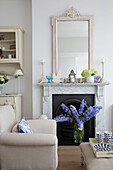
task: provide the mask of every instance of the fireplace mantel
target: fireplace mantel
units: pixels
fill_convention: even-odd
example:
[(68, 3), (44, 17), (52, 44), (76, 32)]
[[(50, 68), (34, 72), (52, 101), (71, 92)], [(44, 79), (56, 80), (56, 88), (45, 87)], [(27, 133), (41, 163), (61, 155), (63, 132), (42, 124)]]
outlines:
[(106, 83), (38, 83), (38, 85), (43, 86), (103, 86), (111, 84), (108, 82), (104, 82)]
[[(61, 94), (61, 93), (58, 92), (62, 92), (63, 95), (64, 93), (66, 94), (70, 94), (71, 91), (71, 94), (75, 94), (75, 92), (76, 90), (76, 94), (80, 94), (82, 91), (83, 89), (83, 93), (82, 94), (86, 93), (84, 92), (89, 92), (89, 94), (94, 94), (94, 90), (98, 98), (99, 97), (100, 97), (104, 95), (104, 87), (105, 85), (109, 85), (111, 83), (107, 82), (105, 83), (52, 83), (46, 84), (48, 83), (41, 83), (43, 84), (38, 83), (38, 85), (43, 87), (43, 90), (44, 96), (48, 96), (49, 94), (50, 89), (54, 89), (54, 91), (55, 89), (54, 94)], [(65, 88), (66, 89), (68, 88), (68, 92), (67, 89), (65, 92)], [(75, 91), (72, 91), (74, 90), (75, 88)]]
[(43, 94), (42, 98), (43, 108), (43, 114), (47, 115), (48, 118), (52, 119), (52, 95), (55, 94), (94, 94), (95, 98), (95, 104), (99, 106), (102, 106), (103, 108), (96, 116), (95, 123), (95, 132), (99, 131), (103, 131), (105, 130), (104, 121), (104, 89), (105, 86), (111, 84), (106, 82), (107, 83), (49, 83), (51, 84), (43, 83), (42, 84), (38, 83), (38, 86), (42, 86), (43, 88)]

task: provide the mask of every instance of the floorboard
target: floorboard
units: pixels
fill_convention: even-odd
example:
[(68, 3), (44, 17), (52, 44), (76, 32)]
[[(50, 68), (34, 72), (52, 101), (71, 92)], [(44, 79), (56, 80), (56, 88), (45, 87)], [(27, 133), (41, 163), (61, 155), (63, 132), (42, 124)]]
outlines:
[(59, 161), (57, 170), (85, 170), (85, 166), (82, 167), (81, 164), (81, 156), (80, 147), (78, 146), (59, 146), (58, 149), (58, 157)]

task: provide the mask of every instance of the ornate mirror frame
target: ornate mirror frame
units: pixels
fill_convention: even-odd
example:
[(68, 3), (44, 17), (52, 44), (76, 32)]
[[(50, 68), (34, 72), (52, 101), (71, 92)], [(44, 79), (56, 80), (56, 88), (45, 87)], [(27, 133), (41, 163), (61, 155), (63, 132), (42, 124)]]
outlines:
[(76, 8), (72, 7), (72, 8), (68, 10), (63, 14), (60, 16), (53, 16), (52, 19), (53, 35), (53, 73), (57, 74), (58, 70), (58, 67), (56, 61), (56, 25), (57, 21), (88, 21), (88, 69), (92, 68), (93, 62), (93, 15), (81, 15), (79, 11)]

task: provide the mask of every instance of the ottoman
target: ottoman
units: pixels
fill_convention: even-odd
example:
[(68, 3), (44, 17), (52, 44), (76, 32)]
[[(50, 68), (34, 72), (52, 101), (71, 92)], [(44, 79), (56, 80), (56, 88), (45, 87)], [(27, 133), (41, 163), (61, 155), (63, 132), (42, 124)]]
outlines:
[(86, 143), (82, 143), (80, 144), (81, 154), (81, 162), (82, 160), (81, 164), (84, 165), (84, 160), (86, 165), (86, 170), (113, 170), (113, 158), (96, 158), (90, 145), (87, 141), (87, 143), (85, 142)]

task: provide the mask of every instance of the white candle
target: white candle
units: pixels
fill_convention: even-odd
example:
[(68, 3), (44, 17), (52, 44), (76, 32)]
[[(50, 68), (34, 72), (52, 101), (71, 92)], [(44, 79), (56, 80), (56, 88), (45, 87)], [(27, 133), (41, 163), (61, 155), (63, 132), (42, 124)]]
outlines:
[(104, 64), (105, 61), (104, 57), (103, 59), (102, 57), (101, 62), (103, 62)]
[(44, 58), (41, 62), (41, 63), (45, 63), (45, 62)]

